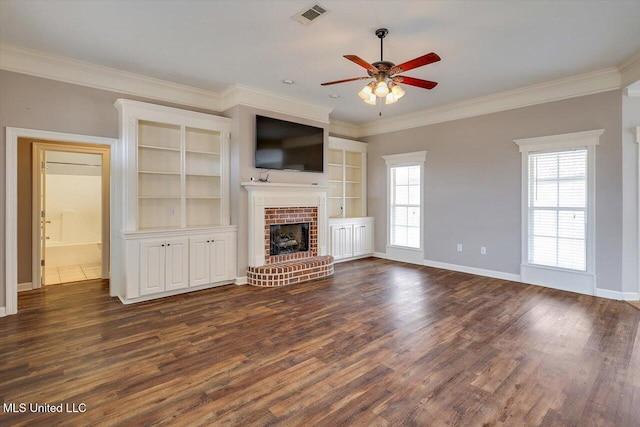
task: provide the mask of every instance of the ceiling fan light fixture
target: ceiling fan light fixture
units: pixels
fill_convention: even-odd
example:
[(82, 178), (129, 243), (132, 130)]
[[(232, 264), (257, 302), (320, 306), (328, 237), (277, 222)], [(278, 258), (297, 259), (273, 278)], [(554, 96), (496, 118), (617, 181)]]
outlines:
[(377, 98), (375, 94), (373, 92), (369, 97), (369, 98), (364, 100), (364, 102), (370, 105), (376, 105)]
[(370, 96), (373, 92), (371, 85), (372, 84), (368, 84), (357, 94), (361, 97), (360, 98), (366, 101), (367, 100), (371, 97)]
[(402, 98), (405, 94), (405, 92), (403, 88), (396, 84), (394, 84), (391, 90), (391, 91), (394, 96), (396, 100)]
[(388, 93), (389, 94), (390, 90), (387, 84), (384, 80), (381, 80), (376, 83), (374, 92), (376, 96), (381, 97), (379, 98), (386, 97)]
[(390, 92), (385, 98), (385, 104), (392, 104), (396, 102), (398, 100), (393, 93), (394, 92)]

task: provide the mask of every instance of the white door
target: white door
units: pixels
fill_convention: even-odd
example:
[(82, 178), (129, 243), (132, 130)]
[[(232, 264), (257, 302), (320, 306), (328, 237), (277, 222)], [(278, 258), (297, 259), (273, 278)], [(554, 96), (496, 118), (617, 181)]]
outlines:
[(174, 238), (166, 241), (165, 252), (165, 290), (181, 289), (188, 286), (188, 238)]
[(228, 236), (225, 234), (215, 235), (210, 244), (210, 279), (211, 283), (222, 281), (229, 279), (228, 271), (229, 263), (229, 251)]
[(210, 235), (206, 237), (198, 237), (190, 239), (190, 250), (189, 259), (190, 266), (189, 273), (190, 275), (189, 286), (197, 286), (210, 283), (209, 277), (210, 263), (210, 246), (212, 239)]
[(140, 243), (140, 256), (141, 261), (140, 270), (140, 295), (147, 295), (165, 291), (165, 240), (153, 240)]

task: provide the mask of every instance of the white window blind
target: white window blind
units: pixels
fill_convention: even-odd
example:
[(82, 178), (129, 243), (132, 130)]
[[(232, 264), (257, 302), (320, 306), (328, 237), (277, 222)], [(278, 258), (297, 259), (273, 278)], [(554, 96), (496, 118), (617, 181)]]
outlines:
[(395, 166), (391, 168), (391, 195), (390, 242), (392, 245), (409, 247), (414, 248), (420, 248), (420, 238), (421, 234), (420, 225), (420, 214), (421, 188), (420, 165), (411, 165), (409, 166)]
[(529, 193), (528, 198), (528, 245), (529, 263), (538, 265), (586, 271), (587, 201), (587, 147), (571, 150), (540, 152), (530, 152), (528, 158)]

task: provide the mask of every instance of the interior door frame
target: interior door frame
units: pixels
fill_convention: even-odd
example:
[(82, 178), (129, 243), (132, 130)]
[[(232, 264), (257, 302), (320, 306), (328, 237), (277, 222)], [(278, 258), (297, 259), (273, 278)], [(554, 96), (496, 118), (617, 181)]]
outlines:
[(101, 279), (109, 279), (110, 253), (110, 220), (109, 216), (110, 210), (110, 150), (108, 146), (102, 145), (91, 146), (86, 144), (66, 143), (55, 141), (34, 141), (32, 155), (32, 171), (33, 175), (32, 184), (32, 289), (41, 288), (41, 280), (36, 282), (37, 278), (42, 278), (42, 267), (40, 262), (42, 258), (41, 241), (40, 212), (46, 208), (41, 206), (39, 194), (41, 190), (40, 169), (41, 153), (47, 151), (58, 151), (100, 155), (102, 159), (101, 174), (101, 240), (102, 244), (101, 255), (102, 268)]
[[(0, 306), (0, 316), (16, 314), (18, 310), (17, 297), (17, 161), (18, 138), (25, 138), (43, 141), (60, 141), (98, 145), (108, 145), (113, 152), (119, 139), (103, 137), (21, 128), (6, 126), (5, 131), (5, 246), (4, 263), (5, 269), (4, 278), (5, 286), (4, 311)], [(114, 174), (110, 176), (110, 223), (114, 224), (115, 213), (117, 209), (118, 191)], [(110, 156), (110, 171), (118, 170), (116, 156)], [(114, 259), (112, 239), (110, 236), (110, 259)], [(110, 282), (110, 295), (115, 295), (114, 285)]]

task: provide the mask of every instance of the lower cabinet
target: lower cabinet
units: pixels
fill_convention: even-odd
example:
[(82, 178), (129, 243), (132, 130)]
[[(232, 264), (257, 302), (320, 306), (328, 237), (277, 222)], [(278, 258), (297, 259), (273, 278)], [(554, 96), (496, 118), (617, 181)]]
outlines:
[(198, 237), (194, 237), (190, 239), (190, 267), (189, 286), (197, 286), (232, 279), (235, 277), (235, 260), (231, 259), (235, 257), (235, 237), (227, 233), (221, 233)]
[(145, 295), (188, 287), (188, 282), (187, 270), (188, 264), (188, 249), (189, 239), (185, 238), (173, 238), (175, 239), (140, 241), (140, 294)]
[(236, 248), (237, 230), (235, 226), (224, 226), (218, 230), (210, 229), (152, 232), (132, 232), (123, 234), (125, 252), (121, 261), (126, 268), (119, 296), (126, 303), (146, 300), (190, 291), (190, 288), (213, 286), (230, 283), (236, 278)]
[(373, 254), (373, 235), (374, 219), (371, 217), (363, 217), (361, 218), (341, 218), (329, 220), (330, 237), (331, 241), (330, 246), (332, 255), (336, 261), (345, 260), (358, 257), (363, 257)]

